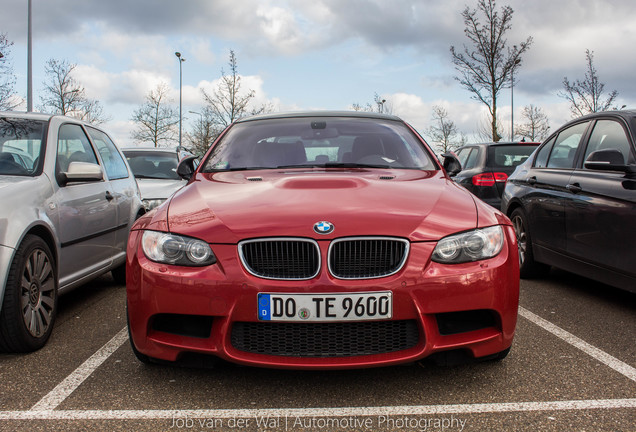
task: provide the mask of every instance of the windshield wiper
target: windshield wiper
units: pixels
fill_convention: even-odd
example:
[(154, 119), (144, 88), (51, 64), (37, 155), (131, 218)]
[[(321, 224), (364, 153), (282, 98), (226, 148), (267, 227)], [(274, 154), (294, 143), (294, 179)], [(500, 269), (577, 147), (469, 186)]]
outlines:
[(390, 166), (388, 165), (371, 164), (349, 163), (326, 163), (324, 166), (327, 168), (390, 168)]
[(277, 166), (277, 169), (282, 169), (305, 168), (390, 168), (389, 165), (360, 164), (356, 163), (345, 163), (330, 162), (322, 164), (305, 164), (287, 165), (283, 165)]
[(280, 165), (275, 168), (278, 169), (292, 169), (296, 168), (300, 169), (307, 168), (320, 168), (324, 167), (324, 164), (293, 164), (291, 165)]
[(273, 167), (232, 167), (234, 168), (212, 169), (207, 169), (202, 171), (204, 173), (229, 172), (234, 171), (262, 170), (271, 169), (276, 169)]

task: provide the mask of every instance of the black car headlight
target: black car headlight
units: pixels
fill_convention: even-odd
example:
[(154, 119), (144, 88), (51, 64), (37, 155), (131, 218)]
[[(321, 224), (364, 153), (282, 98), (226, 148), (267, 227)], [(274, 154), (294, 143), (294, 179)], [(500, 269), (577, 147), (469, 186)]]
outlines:
[(461, 263), (481, 260), (491, 258), (497, 255), (502, 249), (504, 242), (504, 234), (501, 226), (493, 226), (488, 228), (478, 229), (449, 236), (444, 238), (439, 241), (433, 252), (432, 260), (441, 263)]
[(204, 266), (212, 264), (216, 262), (216, 258), (208, 243), (201, 240), (169, 233), (153, 231), (144, 231), (142, 238), (142, 249), (147, 258), (153, 261), (161, 263), (185, 266)]

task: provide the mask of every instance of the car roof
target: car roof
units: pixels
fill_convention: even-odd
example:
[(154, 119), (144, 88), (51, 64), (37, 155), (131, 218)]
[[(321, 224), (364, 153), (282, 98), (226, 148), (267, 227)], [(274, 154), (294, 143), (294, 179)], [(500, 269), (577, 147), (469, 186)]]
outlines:
[(519, 142), (501, 141), (497, 142), (486, 142), (470, 144), (467, 144), (457, 149), (458, 150), (467, 147), (473, 147), (477, 146), (484, 147), (489, 147), (509, 145), (520, 146), (530, 146), (528, 145), (536, 146), (540, 145), (540, 142), (523, 141)]
[(588, 114), (584, 116), (578, 118), (573, 120), (575, 120), (588, 118), (592, 118), (606, 115), (615, 116), (619, 116), (627, 118), (636, 116), (636, 110), (628, 109), (624, 110), (616, 110), (602, 111)]
[(558, 128), (559, 130), (563, 127), (582, 121), (593, 119), (601, 117), (620, 117), (626, 120), (632, 119), (636, 117), (636, 110), (629, 109), (627, 110), (618, 110), (602, 111), (588, 114), (571, 120), (564, 124)]
[(171, 153), (175, 153), (176, 155), (177, 151), (176, 148), (172, 148), (146, 147), (125, 147), (121, 148), (122, 152), (133, 151), (154, 152)]
[[(7, 117), (24, 119), (39, 120), (44, 121), (48, 121), (54, 116), (51, 114), (40, 113), (30, 112), (6, 111), (0, 111), (0, 117)], [(72, 119), (75, 120), (77, 119)]]
[(306, 111), (284, 112), (265, 114), (247, 117), (237, 120), (236, 123), (240, 123), (259, 120), (294, 118), (324, 118), (335, 117), (346, 118), (344, 117), (367, 118), (402, 121), (402, 119), (393, 115), (369, 112), (357, 111), (318, 111)]
[(74, 117), (56, 114), (33, 112), (11, 111), (0, 111), (0, 117), (14, 118), (19, 119), (34, 120), (50, 122), (52, 119), (57, 118), (63, 121), (69, 121), (75, 123), (80, 124), (94, 128), (103, 131), (100, 125), (93, 124)]

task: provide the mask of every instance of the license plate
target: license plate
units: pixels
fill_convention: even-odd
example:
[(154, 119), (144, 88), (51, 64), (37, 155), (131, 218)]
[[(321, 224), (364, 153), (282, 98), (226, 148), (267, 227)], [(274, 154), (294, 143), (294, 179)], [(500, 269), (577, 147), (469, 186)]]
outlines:
[(259, 320), (266, 321), (356, 321), (388, 319), (392, 318), (392, 292), (369, 292), (365, 293), (307, 294), (258, 293), (258, 314)]

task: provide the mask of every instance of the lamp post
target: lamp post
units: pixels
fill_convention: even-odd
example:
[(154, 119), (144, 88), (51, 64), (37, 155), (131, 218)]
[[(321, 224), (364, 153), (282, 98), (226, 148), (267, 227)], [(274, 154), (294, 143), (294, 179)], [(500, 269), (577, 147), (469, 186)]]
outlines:
[(514, 70), (516, 66), (520, 63), (520, 59), (516, 59), (513, 64), (511, 70), (511, 142), (515, 141), (514, 140), (514, 98), (513, 94), (514, 84)]
[(200, 122), (203, 123), (203, 115), (201, 113), (193, 111), (189, 111), (189, 113), (194, 114), (196, 114), (200, 116)]
[(180, 52), (175, 52), (176, 57), (178, 58), (179, 64), (179, 138), (178, 151), (180, 151), (182, 146), (182, 63), (186, 60), (182, 57)]
[(27, 112), (33, 112), (32, 79), (32, 1), (28, 0), (28, 24), (27, 47), (27, 108)]

